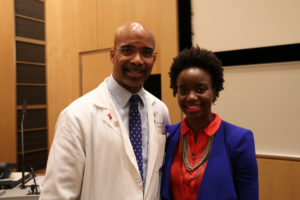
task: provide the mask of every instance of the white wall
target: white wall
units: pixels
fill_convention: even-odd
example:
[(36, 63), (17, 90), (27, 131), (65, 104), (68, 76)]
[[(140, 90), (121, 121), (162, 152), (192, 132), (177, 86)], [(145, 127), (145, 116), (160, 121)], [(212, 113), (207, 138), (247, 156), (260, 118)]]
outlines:
[[(257, 154), (268, 155), (276, 155), (300, 158), (300, 62), (287, 62), (285, 63), (276, 63), (225, 67), (225, 90), (220, 93), (220, 97), (217, 101), (213, 109), (217, 113), (225, 120), (240, 126), (253, 130), (256, 144), (256, 148)], [(219, 51), (230, 50), (295, 43), (300, 43), (300, 0), (227, 0), (226, 1), (220, 0), (206, 1), (202, 0), (192, 0), (192, 17), (193, 43), (213, 51)]]
[(193, 17), (192, 15), (192, 31), (194, 32), (193, 43), (207, 48), (214, 51), (219, 51), (269, 46), (284, 44), (300, 43), (300, 0), (210, 0), (191, 0)]
[(276, 155), (294, 157), (300, 157), (300, 66), (300, 62), (291, 62), (287, 63), (280, 63), (227, 67), (225, 69), (225, 89), (220, 93), (220, 97), (217, 101), (213, 111), (219, 114), (223, 120), (227, 121), (252, 130), (254, 134), (256, 146), (256, 153), (264, 155)]

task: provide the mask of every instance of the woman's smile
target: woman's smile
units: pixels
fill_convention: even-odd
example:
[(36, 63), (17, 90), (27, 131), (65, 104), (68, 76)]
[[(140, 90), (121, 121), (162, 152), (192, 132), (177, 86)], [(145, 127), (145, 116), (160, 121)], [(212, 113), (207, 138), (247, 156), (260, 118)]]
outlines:
[(199, 105), (186, 105), (185, 108), (186, 111), (189, 112), (196, 112), (200, 110), (201, 110), (201, 106)]

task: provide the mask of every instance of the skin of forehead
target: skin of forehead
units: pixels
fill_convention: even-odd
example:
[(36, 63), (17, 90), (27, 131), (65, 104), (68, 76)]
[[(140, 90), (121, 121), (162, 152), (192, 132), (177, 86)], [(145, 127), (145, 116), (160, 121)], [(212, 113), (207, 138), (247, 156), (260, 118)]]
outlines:
[(141, 23), (139, 22), (131, 22), (129, 23), (124, 24), (117, 28), (117, 29), (115, 33), (114, 46), (115, 48), (119, 41), (119, 40), (123, 34), (130, 32), (138, 32), (144, 34), (150, 34), (151, 38), (152, 37), (154, 48), (155, 46), (155, 40), (154, 35), (150, 29)]

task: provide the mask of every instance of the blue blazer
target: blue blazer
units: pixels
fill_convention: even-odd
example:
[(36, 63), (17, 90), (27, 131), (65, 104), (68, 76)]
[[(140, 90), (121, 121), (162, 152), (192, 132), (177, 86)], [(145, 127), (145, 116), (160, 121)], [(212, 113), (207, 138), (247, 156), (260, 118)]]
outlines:
[[(217, 132), (216, 132), (212, 150), (206, 167), (198, 194), (197, 200), (259, 200), (258, 183), (258, 172), (254, 142), (253, 133), (249, 130), (236, 126), (224, 121), (223, 120)], [(180, 127), (182, 122), (178, 123), (178, 124), (167, 126), (167, 130), (168, 136), (166, 144), (166, 148), (165, 163), (163, 169), (161, 188), (161, 197), (165, 200), (172, 200), (170, 189), (170, 171), (174, 155), (180, 136)]]

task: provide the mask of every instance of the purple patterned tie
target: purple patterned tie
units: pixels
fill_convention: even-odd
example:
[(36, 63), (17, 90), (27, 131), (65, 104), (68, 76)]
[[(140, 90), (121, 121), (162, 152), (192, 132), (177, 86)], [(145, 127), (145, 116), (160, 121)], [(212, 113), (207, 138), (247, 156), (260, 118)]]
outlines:
[(142, 179), (143, 181), (143, 169), (142, 150), (142, 130), (141, 117), (138, 108), (138, 104), (140, 100), (140, 97), (137, 95), (132, 95), (129, 101), (130, 101), (129, 121), (129, 135), (132, 146), (135, 154), (139, 169)]

